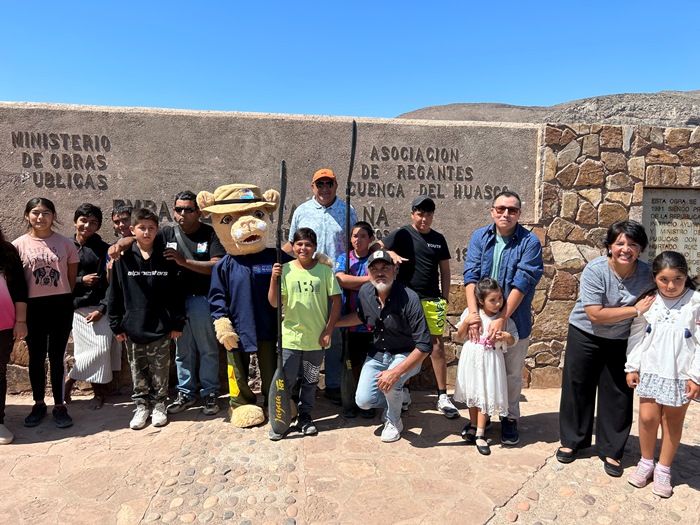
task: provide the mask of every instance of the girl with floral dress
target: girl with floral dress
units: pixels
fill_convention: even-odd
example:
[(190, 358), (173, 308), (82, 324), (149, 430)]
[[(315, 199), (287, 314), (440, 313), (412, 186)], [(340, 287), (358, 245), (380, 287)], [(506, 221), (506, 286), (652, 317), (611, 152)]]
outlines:
[(507, 331), (497, 332), (493, 340), (487, 338), (488, 326), (499, 314), (504, 302), (503, 294), (498, 282), (491, 278), (484, 278), (475, 285), (475, 293), (479, 306), (479, 311), (471, 313), (466, 309), (462, 315), (458, 327), (458, 336), (462, 340), (466, 339), (469, 326), (481, 318), (483, 333), (478, 342), (474, 343), (467, 340), (464, 344), (459, 358), (454, 399), (466, 403), (469, 409), (470, 423), (462, 430), (462, 438), (469, 442), (475, 443), (479, 454), (490, 455), (490, 447), (484, 437), (487, 418), (499, 415), (506, 418), (508, 410), (507, 378), (503, 353), (518, 341), (518, 333), (514, 322), (508, 319)]
[[(657, 256), (651, 266), (658, 292), (650, 309), (643, 315), (636, 318), (632, 325), (625, 368), (627, 384), (635, 389), (640, 399), (639, 414), (639, 433), (641, 460), (627, 481), (635, 487), (643, 488), (653, 476), (653, 493), (662, 497), (670, 497), (673, 491), (671, 484), (671, 464), (681, 439), (683, 423), (690, 400), (700, 398), (700, 292), (695, 291), (695, 286), (688, 274), (688, 265), (682, 254), (666, 250)], [(659, 425), (663, 430), (658, 464), (654, 465), (654, 455)]]

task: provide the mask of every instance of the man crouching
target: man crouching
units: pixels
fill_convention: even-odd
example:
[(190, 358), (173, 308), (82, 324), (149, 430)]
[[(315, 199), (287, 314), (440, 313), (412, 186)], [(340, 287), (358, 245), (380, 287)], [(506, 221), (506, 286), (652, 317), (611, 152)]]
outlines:
[(373, 340), (362, 368), (356, 391), (356, 403), (360, 409), (385, 408), (383, 417), (384, 425), (381, 436), (383, 442), (399, 441), (403, 426), (401, 421), (402, 387), (407, 380), (420, 372), (422, 361), (431, 353), (432, 345), (428, 327), (418, 295), (400, 283), (395, 282), (396, 268), (390, 255), (385, 250), (377, 250), (370, 255), (368, 262), (369, 283), (364, 284), (359, 291), (359, 304), (358, 311), (341, 318), (335, 326), (344, 327), (367, 323), (372, 328)]

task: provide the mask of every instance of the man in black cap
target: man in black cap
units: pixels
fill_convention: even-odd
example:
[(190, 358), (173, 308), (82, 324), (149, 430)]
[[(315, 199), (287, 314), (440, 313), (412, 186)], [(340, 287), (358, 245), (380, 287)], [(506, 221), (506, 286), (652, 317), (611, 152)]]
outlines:
[[(451, 277), (449, 264), (450, 254), (446, 241), (443, 235), (431, 229), (435, 210), (435, 202), (428, 195), (419, 195), (412, 201), (411, 223), (396, 230), (381, 240), (380, 244), (393, 253), (394, 261), (400, 264), (397, 280), (415, 291), (420, 298), (431, 335), (433, 348), (431, 358), (438, 389), (437, 409), (449, 419), (458, 418), (459, 413), (447, 394), (447, 370), (443, 338), (447, 314), (447, 307)], [(407, 410), (410, 400), (409, 388), (405, 388), (403, 394), (404, 398), (403, 409)]]
[(384, 250), (378, 250), (369, 255), (368, 270), (370, 281), (360, 288), (358, 310), (342, 318), (335, 326), (352, 326), (365, 323), (371, 327), (373, 340), (359, 378), (355, 401), (360, 409), (385, 408), (383, 417), (384, 425), (381, 436), (383, 442), (398, 441), (403, 427), (401, 416), (403, 395), (402, 388), (407, 379), (419, 373), (422, 362), (432, 349), (431, 338), (419, 297), (414, 291), (395, 281), (396, 269), (391, 256)]

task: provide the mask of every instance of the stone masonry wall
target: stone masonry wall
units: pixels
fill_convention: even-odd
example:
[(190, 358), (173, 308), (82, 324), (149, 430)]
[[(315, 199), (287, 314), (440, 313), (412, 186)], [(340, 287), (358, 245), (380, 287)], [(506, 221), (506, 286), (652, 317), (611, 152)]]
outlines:
[(538, 287), (533, 306), (534, 326), (524, 374), (525, 384), (534, 387), (560, 386), (569, 314), (578, 295), (580, 274), (587, 262), (604, 253), (603, 246), (606, 230), (613, 222), (629, 218), (642, 222), (642, 204), (645, 189), (656, 188), (688, 189), (700, 187), (700, 126), (693, 129), (636, 126), (584, 125), (546, 125), (540, 141), (541, 206), (537, 225), (532, 229), (543, 244), (545, 273)]
[[(629, 218), (642, 222), (642, 204), (645, 188), (687, 189), (700, 187), (700, 129), (599, 125), (551, 124), (543, 127), (538, 138), (539, 161), (536, 180), (540, 181), (537, 217), (533, 223), (522, 223), (535, 233), (542, 243), (545, 268), (544, 276), (538, 285), (533, 303), (533, 330), (522, 381), (525, 387), (544, 388), (560, 386), (568, 326), (568, 318), (578, 296), (580, 275), (587, 262), (605, 253), (603, 245), (607, 228), (616, 221)], [(452, 326), (446, 339), (446, 351), (448, 363), (448, 384), (454, 385), (460, 345), (455, 342), (456, 331)], [(463, 286), (452, 284), (448, 319), (454, 326), (466, 305)], [(432, 388), (435, 384), (429, 359), (424, 362), (423, 371), (413, 382), (419, 387)]]

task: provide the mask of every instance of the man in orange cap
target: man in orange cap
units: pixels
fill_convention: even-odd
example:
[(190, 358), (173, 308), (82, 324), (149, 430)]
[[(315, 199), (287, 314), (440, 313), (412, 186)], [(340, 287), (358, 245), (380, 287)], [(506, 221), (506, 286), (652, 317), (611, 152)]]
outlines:
[[(346, 203), (336, 196), (338, 185), (335, 173), (330, 169), (324, 168), (317, 171), (313, 177), (311, 187), (314, 197), (300, 205), (295, 211), (292, 218), (290, 228), (290, 240), (296, 230), (301, 227), (307, 227), (313, 229), (317, 236), (317, 253), (322, 253), (328, 256), (334, 266), (339, 255), (346, 252)], [(325, 379), (326, 383), (325, 396), (337, 405), (341, 405), (340, 388), (340, 380), (342, 345), (340, 330), (334, 329), (330, 348), (326, 349), (325, 366)], [(350, 211), (350, 225), (357, 223), (357, 214), (351, 206)], [(292, 255), (292, 242), (287, 242), (283, 247), (284, 251)]]

